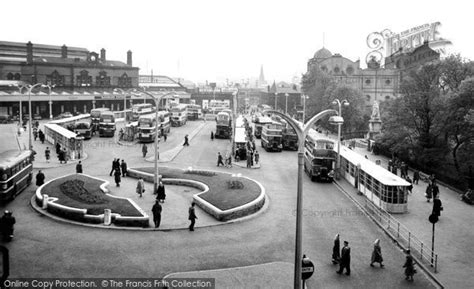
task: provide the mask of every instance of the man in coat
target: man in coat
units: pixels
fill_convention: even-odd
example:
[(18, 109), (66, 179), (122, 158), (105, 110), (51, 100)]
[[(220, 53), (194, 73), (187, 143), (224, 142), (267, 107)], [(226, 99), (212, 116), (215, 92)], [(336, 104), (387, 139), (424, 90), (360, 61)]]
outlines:
[(83, 170), (81, 161), (80, 160), (76, 166), (76, 173), (83, 173)]
[(147, 144), (143, 144), (142, 149), (143, 158), (145, 158), (147, 153), (148, 149), (146, 145)]
[(125, 177), (127, 173), (127, 164), (122, 158), (121, 167), (122, 173), (122, 177)]
[(161, 220), (161, 217), (162, 207), (160, 204), (159, 200), (156, 200), (156, 201), (152, 208), (153, 217), (155, 225), (155, 228), (159, 228)]
[(196, 221), (197, 217), (195, 213), (195, 204), (196, 203), (192, 202), (191, 206), (190, 206), (188, 211), (189, 215), (188, 219), (191, 221), (189, 228), (190, 231), (194, 231), (195, 219)]
[(115, 168), (115, 164), (117, 159), (115, 157), (112, 163), (111, 171), (110, 171), (109, 175), (112, 176), (113, 171), (114, 173)]
[(143, 178), (139, 178), (138, 182), (137, 183), (136, 191), (139, 196), (142, 197), (142, 195), (145, 191), (145, 187)]
[(38, 187), (44, 184), (45, 176), (42, 172), (43, 171), (39, 170), (36, 176), (36, 184)]
[(163, 183), (161, 182), (159, 182), (159, 185), (157, 189), (157, 198), (156, 198), (159, 202), (164, 203), (164, 201), (166, 197), (165, 188)]
[(12, 212), (7, 210), (4, 214), (0, 219), (0, 232), (3, 236), (3, 240), (6, 241), (10, 241), (13, 237), (14, 229), (14, 225), (16, 222), (15, 217), (12, 216)]
[(346, 273), (345, 274), (349, 276), (350, 274), (350, 248), (347, 241), (344, 241), (344, 246), (341, 251), (340, 266), (339, 272), (338, 270), (337, 273), (341, 275), (345, 267), (346, 271)]

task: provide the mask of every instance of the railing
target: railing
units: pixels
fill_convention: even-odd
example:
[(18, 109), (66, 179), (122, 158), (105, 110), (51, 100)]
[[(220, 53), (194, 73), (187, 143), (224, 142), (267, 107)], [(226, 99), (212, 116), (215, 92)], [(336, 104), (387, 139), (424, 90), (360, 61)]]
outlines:
[(437, 273), (437, 265), (438, 255), (434, 253), (429, 246), (425, 244), (412, 233), (402, 224), (386, 211), (377, 207), (369, 200), (365, 197), (365, 209), (368, 214), (388, 233), (403, 247), (410, 250), (413, 256), (419, 258), (422, 262), (434, 267), (434, 272)]

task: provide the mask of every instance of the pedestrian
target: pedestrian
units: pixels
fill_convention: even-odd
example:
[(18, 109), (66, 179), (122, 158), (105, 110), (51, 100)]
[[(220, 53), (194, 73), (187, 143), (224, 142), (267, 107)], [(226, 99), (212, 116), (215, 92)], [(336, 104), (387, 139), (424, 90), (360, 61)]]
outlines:
[(112, 164), (111, 170), (109, 174), (111, 177), (113, 172), (114, 172), (116, 165), (115, 165), (117, 158), (114, 158), (113, 162), (112, 163)]
[(365, 155), (365, 159), (368, 159), (367, 155)]
[(231, 168), (232, 166), (232, 161), (231, 154), (227, 154), (226, 157), (226, 166), (227, 168)]
[(142, 148), (143, 158), (145, 158), (147, 153), (148, 149), (146, 145), (147, 144), (143, 144)]
[(223, 158), (221, 154), (219, 153), (221, 152), (218, 152), (217, 161), (217, 166), (219, 167), (220, 165), (225, 166), (223, 162)]
[(345, 267), (346, 271), (346, 273), (345, 274), (349, 276), (350, 274), (350, 248), (348, 245), (348, 241), (344, 241), (344, 245), (341, 251), (341, 256), (339, 264), (340, 264), (340, 268), (339, 271), (337, 271), (338, 274), (342, 274)]
[(58, 158), (60, 162), (61, 165), (64, 160), (64, 151), (62, 150), (60, 150), (58, 156)]
[(34, 141), (36, 141), (38, 137), (38, 131), (37, 127), (34, 127), (33, 130)]
[(158, 200), (162, 203), (164, 203), (166, 196), (164, 184), (160, 181), (157, 190), (157, 200)]
[(61, 152), (62, 154), (62, 159), (66, 165), (67, 161), (67, 153), (66, 148), (63, 148)]
[(160, 204), (159, 200), (156, 200), (155, 203), (152, 208), (153, 218), (155, 226), (155, 228), (159, 228), (161, 221), (161, 217), (162, 207)]
[(56, 154), (59, 156), (61, 150), (61, 146), (59, 142), (57, 142), (55, 146), (56, 150)]
[(83, 173), (83, 170), (81, 161), (80, 160), (76, 166), (76, 173)]
[(165, 133), (163, 135), (165, 143), (167, 140), (167, 133)]
[(121, 177), (121, 173), (119, 169), (116, 169), (114, 173), (115, 182), (117, 187), (120, 187)]
[(121, 165), (122, 177), (126, 177), (128, 169), (127, 167), (127, 163), (122, 159)]
[(189, 146), (189, 141), (187, 133), (184, 138), (184, 142), (183, 146)]
[(214, 134), (212, 130), (211, 132), (211, 141), (215, 140), (214, 139)]
[(142, 197), (142, 195), (145, 191), (145, 187), (143, 178), (140, 177), (137, 183), (136, 192), (138, 195), (139, 193), (139, 197)]
[(436, 181), (435, 174), (431, 174), (429, 177), (429, 181), (431, 184)]
[(416, 272), (416, 270), (414, 266), (413, 258), (411, 255), (410, 250), (407, 250), (406, 253), (406, 260), (404, 266), (403, 264), (403, 268), (405, 268), (405, 273), (406, 277), (405, 280), (414, 281), (413, 277)]
[(251, 154), (249, 150), (247, 150), (246, 157), (247, 164), (247, 168), (251, 168)]
[(250, 155), (251, 167), (255, 166), (254, 165), (254, 151), (252, 150), (250, 151)]
[(258, 151), (255, 151), (254, 157), (255, 159), (255, 164), (258, 164), (259, 162), (259, 155)]
[(48, 146), (45, 151), (45, 154), (46, 162), (49, 163), (50, 157), (50, 150)]
[(45, 136), (41, 129), (38, 131), (39, 137), (39, 138), (42, 144), (44, 144), (45, 138)]
[(195, 204), (196, 203), (192, 202), (191, 206), (190, 206), (188, 211), (189, 215), (188, 219), (191, 221), (189, 228), (190, 231), (194, 231), (195, 219), (196, 221), (197, 217), (195, 213)]
[(411, 184), (407, 187), (407, 191), (408, 190), (410, 194), (412, 194), (413, 184), (412, 186), (412, 181), (409, 177), (407, 173), (406, 177), (406, 181), (410, 183)]
[(425, 196), (427, 200), (427, 202), (431, 202), (430, 201), (432, 197), (432, 185), (429, 183), (427, 187), (425, 192)]
[(438, 195), (439, 197), (439, 187), (436, 182), (435, 179), (432, 184), (432, 191), (433, 199), (435, 199)]
[(406, 172), (406, 166), (404, 162), (402, 162), (400, 166), (401, 179), (402, 178), (404, 178), (405, 179), (407, 175)]
[(432, 214), (437, 216), (440, 217), (441, 212), (443, 209), (442, 203), (440, 199), (439, 200), (439, 195), (435, 195), (434, 197), (433, 204)]
[(334, 264), (338, 264), (340, 260), (340, 235), (338, 234), (336, 234), (334, 241), (333, 251), (332, 256), (332, 263)]
[(376, 239), (374, 243), (374, 248), (372, 253), (370, 266), (373, 267), (374, 267), (373, 263), (379, 263), (381, 268), (385, 267), (384, 266), (382, 263), (383, 261), (382, 252), (381, 254), (380, 240), (378, 239)]
[(12, 212), (7, 210), (6, 210), (3, 215), (0, 219), (0, 231), (3, 237), (4, 242), (5, 241), (10, 241), (13, 237), (14, 229), (14, 225), (16, 222), (15, 217), (12, 216)]
[(419, 185), (418, 184), (418, 182), (420, 178), (420, 174), (418, 170), (415, 170), (413, 174), (413, 184)]
[(39, 170), (36, 176), (36, 184), (38, 187), (44, 184), (45, 176), (41, 170)]

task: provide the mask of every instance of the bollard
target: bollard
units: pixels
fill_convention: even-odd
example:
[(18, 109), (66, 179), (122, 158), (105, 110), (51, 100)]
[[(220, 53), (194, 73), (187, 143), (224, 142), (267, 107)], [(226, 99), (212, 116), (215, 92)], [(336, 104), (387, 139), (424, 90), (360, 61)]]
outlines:
[(42, 206), (43, 207), (41, 208), (46, 210), (47, 208), (48, 199), (48, 195), (44, 194), (43, 195)]
[(111, 210), (109, 209), (104, 209), (104, 225), (108, 225), (107, 226), (111, 225)]

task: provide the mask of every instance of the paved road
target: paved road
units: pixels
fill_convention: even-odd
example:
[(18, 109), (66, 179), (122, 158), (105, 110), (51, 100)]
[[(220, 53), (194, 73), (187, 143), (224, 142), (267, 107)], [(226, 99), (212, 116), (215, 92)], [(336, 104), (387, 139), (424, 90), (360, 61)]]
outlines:
[[(11, 277), (162, 277), (168, 274), (179, 272), (212, 270), (279, 262), (293, 263), (295, 222), (294, 211), (296, 203), (296, 152), (268, 153), (261, 151), (262, 169), (253, 170), (237, 167), (231, 169), (216, 167), (216, 153), (228, 149), (229, 140), (210, 140), (210, 131), (214, 129), (215, 123), (209, 121), (197, 136), (193, 138), (189, 147), (185, 147), (169, 166), (184, 168), (190, 166), (244, 174), (260, 181), (266, 189), (269, 199), (269, 208), (257, 217), (245, 221), (222, 226), (199, 228), (194, 232), (182, 230), (164, 232), (150, 231), (144, 232), (95, 229), (60, 223), (39, 215), (29, 207), (28, 203), (33, 193), (34, 185), (30, 187), (15, 200), (4, 207), (13, 210), (18, 219), (15, 240), (7, 245), (11, 254)], [(402, 288), (407, 287), (432, 288), (431, 283), (421, 274), (417, 274), (415, 284), (404, 281), (402, 265), (405, 257), (378, 228), (365, 216), (332, 184), (311, 182), (304, 176), (304, 227), (303, 251), (315, 264), (316, 272), (307, 284), (309, 288)], [(88, 159), (83, 162), (85, 172), (101, 177), (107, 178), (112, 157), (124, 157), (131, 167), (153, 165), (143, 159), (139, 147), (107, 145), (88, 150)], [(352, 248), (352, 277), (336, 275), (336, 268), (330, 261), (333, 239), (335, 233), (340, 233), (343, 240), (348, 240)], [(160, 144), (160, 149), (165, 151), (180, 142), (182, 134), (188, 133), (201, 123), (188, 122), (184, 128), (176, 128), (166, 143)], [(373, 240), (380, 238), (386, 266), (382, 269), (369, 267)], [(64, 165), (45, 170), (47, 177), (61, 175), (75, 171), (73, 165)], [(262, 272), (261, 277), (271, 282), (277, 272)], [(93, 139), (91, 143), (100, 142), (106, 139)]]

